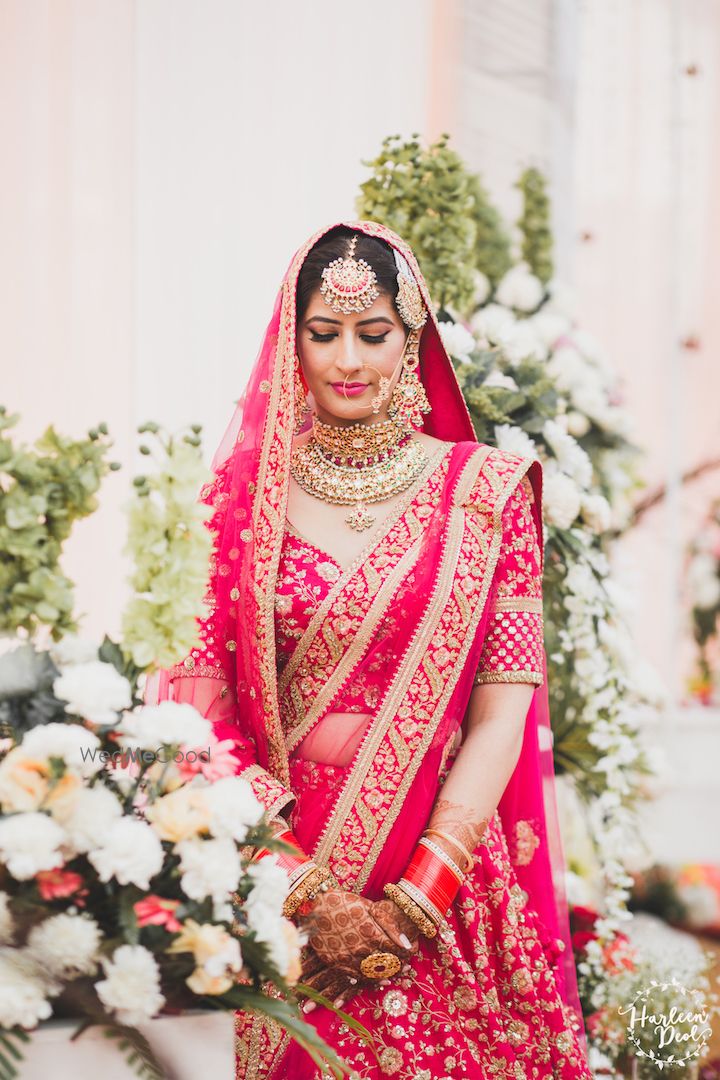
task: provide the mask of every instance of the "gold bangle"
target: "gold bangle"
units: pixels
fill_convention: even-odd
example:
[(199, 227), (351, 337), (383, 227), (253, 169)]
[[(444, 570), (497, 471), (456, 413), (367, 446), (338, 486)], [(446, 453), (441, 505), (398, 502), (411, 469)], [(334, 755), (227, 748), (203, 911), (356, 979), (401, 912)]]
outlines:
[(474, 857), (464, 845), (455, 837), (450, 833), (434, 828), (429, 828), (425, 830), (423, 835), (436, 835), (454, 844), (465, 856), (467, 860), (467, 866), (464, 872), (469, 872), (474, 866)]
[(305, 901), (315, 899), (319, 891), (326, 891), (332, 878), (330, 870), (324, 867), (315, 866), (311, 871), (306, 874), (288, 896), (283, 906), (283, 915), (287, 918), (291, 918), (297, 910)]
[(397, 883), (389, 883), (384, 886), (384, 895), (393, 901), (411, 920), (427, 938), (434, 938), (437, 933), (437, 926), (415, 901), (411, 899), (403, 889)]

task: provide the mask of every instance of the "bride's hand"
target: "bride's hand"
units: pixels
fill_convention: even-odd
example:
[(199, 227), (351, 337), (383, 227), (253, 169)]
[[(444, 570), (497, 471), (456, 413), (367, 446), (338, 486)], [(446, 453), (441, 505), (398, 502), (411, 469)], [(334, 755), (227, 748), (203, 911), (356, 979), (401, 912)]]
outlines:
[[(303, 969), (302, 982), (335, 1001), (339, 997), (345, 998), (364, 986), (378, 984), (361, 976), (360, 961), (370, 953), (377, 951), (395, 953), (402, 961), (417, 952), (417, 941), (413, 939), (414, 926), (409, 927), (402, 921), (407, 919), (391, 901), (374, 902), (342, 890), (330, 890), (320, 895), (300, 925), (308, 934), (309, 949)], [(396, 908), (398, 919), (389, 908)]]

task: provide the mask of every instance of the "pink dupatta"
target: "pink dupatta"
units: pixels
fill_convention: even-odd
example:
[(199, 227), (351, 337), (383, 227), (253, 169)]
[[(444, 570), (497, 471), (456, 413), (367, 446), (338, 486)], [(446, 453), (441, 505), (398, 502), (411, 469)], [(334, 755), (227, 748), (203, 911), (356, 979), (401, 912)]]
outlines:
[[(349, 777), (313, 850), (317, 859), (330, 865), (345, 887), (374, 898), (381, 895), (384, 882), (398, 879), (430, 814), (451, 741), (466, 715), (489, 615), (494, 571), (500, 550), (502, 509), (526, 472), (533, 486), (535, 523), (542, 549), (541, 465), (479, 445), (449, 357), (443, 345), (422, 274), (410, 249), (390, 230), (374, 222), (342, 222), (397, 248), (407, 259), (431, 314), (420, 341), (420, 374), (432, 407), (423, 430), (453, 444), (441, 501), (413, 538), (415, 549), (390, 601), (401, 614), (393, 650), (401, 656), (354, 758)], [(174, 696), (193, 703), (216, 722), (219, 736), (234, 738), (239, 771), (249, 778), (271, 814), (292, 803), (288, 746), (279, 706), (274, 627), (275, 584), (285, 525), (294, 416), (295, 296), (298, 275), (308, 251), (332, 226), (313, 235), (295, 255), (282, 284), (255, 366), (212, 464), (217, 478), (201, 494), (216, 509), (211, 525), (217, 536), (208, 594), (210, 613), (203, 625), (203, 646), (174, 669), (160, 673), (147, 695), (148, 701)], [(556, 814), (547, 686), (535, 690), (527, 717), (522, 753), (498, 808), (503, 827), (511, 845), (521, 823), (530, 823), (539, 843), (529, 861), (518, 847), (513, 860), (518, 880), (547, 931), (549, 947), (560, 951), (558, 985), (562, 999), (580, 1015), (564, 891), (564, 868)], [(439, 663), (439, 651), (452, 639), (451, 662)]]

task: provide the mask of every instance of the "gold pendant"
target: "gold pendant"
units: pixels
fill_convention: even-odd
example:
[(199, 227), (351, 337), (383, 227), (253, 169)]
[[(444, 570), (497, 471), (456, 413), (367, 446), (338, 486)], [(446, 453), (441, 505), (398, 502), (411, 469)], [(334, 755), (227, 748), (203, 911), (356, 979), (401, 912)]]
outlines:
[(358, 502), (344, 520), (349, 526), (357, 531), (363, 531), (375, 523), (375, 517), (370, 514), (362, 502)]

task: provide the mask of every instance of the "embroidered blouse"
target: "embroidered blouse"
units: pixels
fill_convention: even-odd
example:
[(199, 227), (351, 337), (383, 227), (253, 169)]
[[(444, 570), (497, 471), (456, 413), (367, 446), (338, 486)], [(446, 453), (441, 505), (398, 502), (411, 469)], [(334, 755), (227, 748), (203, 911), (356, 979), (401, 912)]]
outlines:
[[(476, 685), (488, 682), (528, 682), (539, 686), (543, 681), (543, 645), (541, 557), (531, 512), (532, 489), (528, 479), (524, 479), (510, 497), (503, 513), (503, 541), (494, 583), (494, 593), (487, 632), (475, 681)], [(275, 602), (276, 658), (279, 676), (311, 621), (335, 583), (343, 573), (343, 568), (326, 552), (304, 538), (288, 523), (286, 527), (278, 572)], [(371, 712), (377, 702), (376, 688), (349, 680), (333, 709), (344, 712)]]

